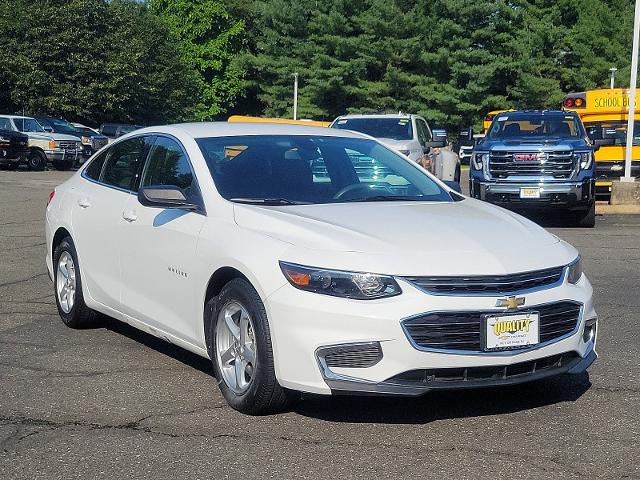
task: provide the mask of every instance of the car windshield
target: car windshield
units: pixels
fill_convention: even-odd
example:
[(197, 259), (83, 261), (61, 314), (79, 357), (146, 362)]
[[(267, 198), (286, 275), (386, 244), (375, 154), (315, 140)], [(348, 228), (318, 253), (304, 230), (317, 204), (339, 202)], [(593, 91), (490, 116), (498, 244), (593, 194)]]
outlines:
[(278, 205), (332, 203), (363, 201), (424, 201), (439, 202), (452, 201), (452, 196), (435, 181), (410, 161), (372, 140), (324, 136), (254, 136), (202, 138), (197, 140), (218, 190), (223, 197), (234, 202)]
[(68, 122), (64, 120), (58, 119), (49, 119), (49, 122), (53, 125), (54, 131), (59, 133), (63, 133), (75, 135), (83, 133), (78, 130), (78, 129)]
[(332, 128), (351, 130), (366, 134), (376, 138), (384, 138), (396, 140), (411, 140), (413, 137), (412, 123), (409, 117), (374, 118), (342, 118), (337, 120), (332, 126)]
[(39, 123), (35, 119), (29, 118), (14, 118), (13, 120), (15, 124), (17, 129), (22, 132), (43, 132), (45, 131)]
[(512, 138), (525, 139), (538, 139), (544, 137), (571, 138), (577, 138), (583, 136), (581, 126), (576, 116), (559, 113), (529, 113), (525, 114), (521, 113), (513, 114), (505, 113), (497, 115), (492, 124), (489, 131), (489, 139), (496, 140)]
[[(626, 146), (627, 122), (625, 121), (612, 121), (608, 122), (592, 122), (588, 124), (584, 124), (587, 134), (591, 140), (611, 139), (612, 145), (621, 146)], [(633, 141), (633, 145), (636, 146), (640, 145), (640, 122), (634, 122)]]

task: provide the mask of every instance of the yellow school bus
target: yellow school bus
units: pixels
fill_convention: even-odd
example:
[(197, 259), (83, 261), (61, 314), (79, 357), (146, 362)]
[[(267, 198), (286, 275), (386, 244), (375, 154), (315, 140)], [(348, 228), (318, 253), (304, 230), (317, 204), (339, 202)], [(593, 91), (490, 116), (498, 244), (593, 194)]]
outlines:
[(248, 116), (234, 115), (229, 117), (227, 121), (233, 123), (243, 122), (248, 123), (271, 123), (290, 124), (310, 126), (321, 127), (329, 127), (332, 122), (328, 122), (304, 119), (298, 120), (279, 118), (268, 118)]
[[(607, 197), (610, 195), (612, 182), (624, 175), (624, 167), (629, 98), (629, 89), (601, 89), (567, 94), (563, 99), (563, 109), (576, 112), (582, 120), (588, 135), (593, 142), (601, 146), (595, 153), (596, 167), (596, 191), (598, 195)], [(640, 121), (636, 121), (634, 127), (632, 155), (632, 169), (631, 176), (640, 176)]]
[(497, 110), (491, 111), (487, 113), (483, 120), (483, 132), (481, 133), (486, 133), (488, 130), (495, 116), (502, 113), (510, 111), (515, 111), (511, 109), (508, 110), (506, 109), (503, 110)]

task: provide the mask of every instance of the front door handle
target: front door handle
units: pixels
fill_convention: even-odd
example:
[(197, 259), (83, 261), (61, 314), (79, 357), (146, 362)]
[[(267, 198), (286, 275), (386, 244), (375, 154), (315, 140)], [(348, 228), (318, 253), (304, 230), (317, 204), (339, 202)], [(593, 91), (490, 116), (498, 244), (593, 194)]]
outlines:
[(80, 198), (77, 203), (79, 204), (77, 205), (84, 209), (90, 207), (91, 205), (90, 201), (86, 198)]
[(137, 220), (137, 216), (135, 212), (133, 211), (124, 211), (122, 215), (123, 219), (128, 222), (130, 223), (135, 221)]

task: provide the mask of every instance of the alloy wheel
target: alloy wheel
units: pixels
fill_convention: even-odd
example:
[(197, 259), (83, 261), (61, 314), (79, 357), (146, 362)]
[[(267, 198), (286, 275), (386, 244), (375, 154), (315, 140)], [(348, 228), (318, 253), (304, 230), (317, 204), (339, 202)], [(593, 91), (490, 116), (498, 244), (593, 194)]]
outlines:
[(75, 303), (76, 283), (76, 276), (75, 265), (72, 257), (68, 251), (63, 251), (59, 258), (57, 267), (56, 284), (56, 290), (58, 299), (60, 306), (64, 313), (69, 313), (72, 309)]

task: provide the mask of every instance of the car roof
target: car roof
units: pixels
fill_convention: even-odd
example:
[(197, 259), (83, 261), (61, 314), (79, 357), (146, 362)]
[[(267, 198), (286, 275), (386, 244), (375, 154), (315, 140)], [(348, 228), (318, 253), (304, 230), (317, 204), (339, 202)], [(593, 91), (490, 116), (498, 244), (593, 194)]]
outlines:
[(576, 112), (569, 112), (562, 110), (515, 110), (513, 111), (507, 111), (503, 112), (504, 115), (508, 115), (509, 117), (516, 116), (525, 116), (531, 114), (537, 114), (546, 115), (544, 114), (553, 115), (570, 115)]
[(338, 117), (339, 119), (366, 118), (370, 118), (374, 119), (379, 118), (410, 118), (417, 115), (413, 114), (403, 113), (397, 113), (395, 114), (352, 114), (342, 115)]
[(201, 122), (197, 123), (187, 123), (153, 127), (145, 127), (128, 135), (135, 135), (147, 133), (164, 133), (175, 134), (179, 132), (185, 133), (194, 138), (221, 137), (230, 136), (271, 135), (302, 135), (355, 138), (369, 138), (368, 136), (354, 132), (329, 128), (300, 125), (268, 123), (239, 123), (217, 122)]
[(0, 115), (0, 118), (20, 119), (34, 119), (33, 117), (16, 115)]

